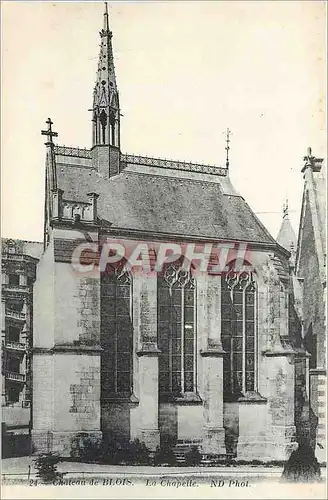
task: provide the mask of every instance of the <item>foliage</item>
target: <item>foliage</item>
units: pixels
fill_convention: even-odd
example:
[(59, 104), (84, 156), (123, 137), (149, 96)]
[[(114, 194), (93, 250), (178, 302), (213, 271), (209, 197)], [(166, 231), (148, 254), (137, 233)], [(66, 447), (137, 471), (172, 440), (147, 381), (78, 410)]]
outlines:
[(138, 439), (131, 441), (124, 439), (116, 439), (109, 436), (105, 436), (103, 441), (101, 457), (101, 461), (105, 463), (112, 464), (142, 465), (150, 465), (150, 452), (146, 445)]
[(57, 465), (61, 460), (59, 456), (51, 452), (49, 453), (40, 454), (40, 455), (34, 459), (35, 466), (37, 470), (37, 476), (42, 482), (47, 483), (51, 483), (57, 480), (62, 478), (62, 474), (57, 471)]
[(126, 456), (124, 458), (125, 462), (130, 465), (150, 465), (150, 456), (149, 451), (147, 447), (144, 443), (139, 441), (139, 439), (136, 439), (131, 442), (130, 441), (128, 445), (125, 449)]
[(202, 456), (200, 452), (199, 451), (197, 446), (192, 446), (190, 450), (185, 454), (185, 465), (190, 466), (196, 466), (200, 464), (201, 462)]
[(162, 442), (161, 446), (157, 446), (154, 457), (154, 465), (166, 465), (175, 466), (177, 465), (176, 458), (173, 451), (173, 447), (171, 443), (167, 442)]
[(87, 434), (82, 433), (77, 436), (72, 445), (71, 457), (83, 461), (81, 462), (86, 462), (90, 463), (99, 461), (101, 450), (101, 443), (98, 441), (90, 438)]

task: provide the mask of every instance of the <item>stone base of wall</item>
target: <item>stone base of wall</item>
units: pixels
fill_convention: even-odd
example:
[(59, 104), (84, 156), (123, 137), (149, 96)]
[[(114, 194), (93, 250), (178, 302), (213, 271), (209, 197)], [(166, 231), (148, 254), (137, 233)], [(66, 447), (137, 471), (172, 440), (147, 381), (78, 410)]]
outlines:
[(156, 447), (160, 445), (160, 434), (158, 430), (152, 430), (142, 429), (139, 434), (138, 439), (145, 444), (150, 451), (155, 451)]
[(295, 426), (288, 426), (284, 427), (280, 426), (271, 426), (268, 430), (266, 438), (266, 452), (268, 456), (272, 460), (288, 460), (291, 454), (298, 446), (296, 439), (296, 431)]
[(253, 435), (255, 436), (250, 436), (246, 439), (238, 439), (237, 448), (237, 454), (235, 458), (237, 460), (241, 460), (250, 461), (255, 460), (264, 461), (268, 461), (276, 459), (276, 457), (272, 457), (269, 450), (267, 450), (267, 445), (265, 437), (261, 437), (257, 435)]
[(204, 436), (202, 442), (201, 449), (204, 454), (222, 455), (226, 455), (225, 438), (225, 432), (224, 428), (216, 428), (204, 427)]
[(237, 448), (237, 460), (245, 460), (249, 461), (254, 460), (259, 460), (265, 462), (275, 460), (283, 461), (288, 460), (291, 454), (298, 447), (295, 437), (295, 426), (283, 427), (273, 427), (272, 425), (265, 436), (253, 435), (255, 436), (247, 436), (247, 439), (241, 439), (239, 436)]
[(102, 439), (102, 431), (73, 431), (65, 432), (32, 430), (33, 453), (36, 454), (52, 452), (58, 454), (63, 457), (69, 457), (74, 456), (80, 446), (83, 446), (83, 440), (87, 438), (88, 439), (95, 443), (100, 443)]

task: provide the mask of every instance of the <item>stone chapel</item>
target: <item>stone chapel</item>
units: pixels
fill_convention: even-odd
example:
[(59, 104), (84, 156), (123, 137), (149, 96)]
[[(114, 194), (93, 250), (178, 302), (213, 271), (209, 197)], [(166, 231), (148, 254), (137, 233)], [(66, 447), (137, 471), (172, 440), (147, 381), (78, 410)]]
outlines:
[[(80, 436), (99, 441), (105, 433), (130, 440), (138, 438), (152, 451), (163, 441), (170, 441), (175, 448), (197, 445), (204, 455), (229, 455), (242, 460), (269, 460), (286, 459), (296, 444), (297, 426), (297, 386), (306, 384), (308, 356), (302, 342), (301, 329), (293, 299), (293, 286), (289, 250), (276, 242), (229, 180), (229, 168), (172, 161), (123, 153), (120, 131), (120, 98), (115, 74), (112, 36), (106, 7), (103, 28), (100, 33), (100, 53), (93, 97), (91, 149), (55, 145), (51, 119), (43, 133), (46, 137), (46, 172), (44, 250), (37, 267), (34, 297), (32, 435), (36, 452), (52, 450), (68, 457)], [(124, 266), (90, 276), (74, 272), (70, 261), (77, 242), (90, 241), (102, 243), (108, 239), (112, 241), (196, 243), (245, 243), (248, 247), (248, 263), (253, 267), (246, 277), (235, 273), (216, 275), (184, 272), (179, 262), (167, 265), (162, 274), (129, 272)]]

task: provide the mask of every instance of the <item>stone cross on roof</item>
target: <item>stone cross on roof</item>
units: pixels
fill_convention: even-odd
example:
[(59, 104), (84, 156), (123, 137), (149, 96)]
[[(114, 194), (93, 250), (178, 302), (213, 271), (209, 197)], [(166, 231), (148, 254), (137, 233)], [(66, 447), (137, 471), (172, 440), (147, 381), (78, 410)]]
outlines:
[(52, 128), (53, 123), (51, 119), (49, 117), (46, 123), (48, 125), (48, 129), (46, 130), (41, 130), (41, 135), (45, 135), (49, 138), (48, 139), (47, 143), (44, 144), (48, 145), (53, 146), (53, 142), (52, 138), (54, 137), (58, 137), (58, 133), (53, 131)]
[(49, 155), (48, 165), (47, 169), (49, 169), (47, 173), (49, 185), (50, 192), (57, 189), (57, 178), (56, 165), (54, 149), (53, 137), (58, 137), (58, 133), (53, 131), (52, 128), (53, 122), (49, 117), (46, 123), (48, 126), (47, 130), (41, 130), (41, 135), (46, 135), (48, 139), (45, 145), (50, 148), (48, 149)]

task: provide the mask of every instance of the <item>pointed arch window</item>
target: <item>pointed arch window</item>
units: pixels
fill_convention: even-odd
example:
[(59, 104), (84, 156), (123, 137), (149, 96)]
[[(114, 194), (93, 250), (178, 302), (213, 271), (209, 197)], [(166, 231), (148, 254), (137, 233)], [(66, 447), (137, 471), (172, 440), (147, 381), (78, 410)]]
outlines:
[(111, 109), (110, 116), (110, 137), (111, 135), (110, 139), (111, 145), (115, 146), (116, 144), (116, 121), (115, 112), (112, 110)]
[(123, 265), (119, 267), (114, 268), (107, 266), (106, 272), (101, 278), (101, 346), (103, 349), (101, 365), (102, 383), (103, 398), (114, 394), (128, 397), (132, 394), (133, 344), (132, 303), (132, 281), (131, 276), (125, 269)]
[(224, 374), (223, 382), (224, 388), (224, 396), (226, 400), (233, 399), (243, 396), (247, 393), (256, 391), (257, 350), (256, 323), (256, 295), (256, 282), (254, 272), (245, 272), (239, 273), (231, 270), (226, 274), (221, 277), (221, 333), (223, 348), (225, 352), (223, 368)]
[(190, 271), (182, 269), (180, 264), (172, 264), (165, 267), (162, 276), (158, 276), (158, 343), (161, 353), (159, 357), (159, 389), (160, 397), (164, 398), (171, 395), (176, 396), (196, 392), (196, 309), (195, 280)]
[(100, 114), (101, 133), (102, 144), (106, 144), (106, 135), (107, 119), (107, 115), (105, 111), (103, 109)]

